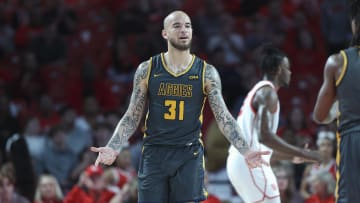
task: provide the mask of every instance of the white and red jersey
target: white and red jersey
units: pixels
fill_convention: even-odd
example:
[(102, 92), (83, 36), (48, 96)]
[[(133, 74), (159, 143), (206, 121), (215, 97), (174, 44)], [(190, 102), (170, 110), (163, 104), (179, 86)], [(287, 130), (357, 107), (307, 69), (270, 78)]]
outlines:
[[(263, 165), (260, 167), (254, 168), (250, 168), (242, 155), (234, 146), (231, 146), (229, 150), (229, 155), (227, 159), (227, 170), (230, 181), (237, 192), (245, 202), (281, 203), (280, 195), (276, 178), (270, 166)], [(260, 143), (259, 139), (260, 137), (260, 119), (252, 105), (253, 99), (257, 91), (264, 86), (268, 86), (275, 88), (273, 84), (269, 81), (264, 81), (264, 80), (257, 83), (248, 94), (244, 101), (238, 116), (237, 121), (240, 127), (242, 135), (251, 148), (256, 151), (268, 151), (273, 152), (270, 148)], [(280, 109), (278, 101), (276, 112), (274, 113), (269, 113), (269, 125), (272, 132), (276, 133), (279, 120), (279, 111)], [(263, 160), (270, 163), (271, 153), (268, 155), (262, 155)]]
[[(269, 81), (263, 80), (257, 83), (250, 91), (247, 95), (239, 112), (237, 119), (239, 125), (243, 136), (248, 144), (249, 144), (251, 149), (257, 150), (261, 149), (259, 140), (260, 136), (260, 120), (258, 116), (256, 111), (252, 105), (253, 99), (257, 91), (261, 88), (265, 86), (270, 86), (273, 88), (275, 88), (273, 84)], [(270, 113), (269, 120), (270, 129), (271, 129), (273, 133), (276, 133), (278, 127), (280, 106), (278, 101), (277, 106), (276, 113)], [(229, 151), (237, 150), (232, 146)]]

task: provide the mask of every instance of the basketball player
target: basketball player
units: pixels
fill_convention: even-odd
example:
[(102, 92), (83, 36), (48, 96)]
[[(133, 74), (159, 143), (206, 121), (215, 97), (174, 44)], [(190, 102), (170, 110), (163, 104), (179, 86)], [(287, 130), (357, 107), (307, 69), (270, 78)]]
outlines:
[(360, 169), (360, 90), (359, 82), (360, 76), (360, 23), (360, 0), (349, 0), (350, 4), (350, 17), (353, 36), (351, 46), (347, 49), (340, 51), (340, 53), (329, 56), (324, 69), (324, 80), (318, 95), (314, 110), (314, 120), (320, 123), (328, 123), (334, 120), (337, 116), (335, 108), (339, 110), (337, 140), (338, 144), (336, 161), (337, 167), (336, 177), (337, 179), (337, 185), (335, 193), (337, 203), (351, 203), (360, 202), (360, 177), (359, 173)]
[(240, 129), (235, 120), (229, 112), (224, 102), (221, 92), (221, 82), (218, 73), (214, 67), (189, 52), (192, 38), (192, 28), (189, 16), (181, 11), (174, 11), (164, 19), (162, 35), (167, 42), (168, 48), (167, 52), (159, 54), (140, 64), (135, 74), (133, 89), (129, 106), (125, 114), (119, 122), (107, 146), (98, 148), (92, 148), (92, 151), (99, 153), (96, 163), (112, 164), (122, 146), (136, 130), (144, 112), (146, 102), (148, 102), (148, 112), (146, 117), (144, 141), (141, 160), (138, 173), (139, 187), (139, 202), (153, 203), (196, 202), (204, 200), (207, 196), (204, 186), (204, 167), (203, 146), (201, 142), (201, 136), (202, 112), (206, 96), (209, 100), (209, 103), (221, 131), (234, 146), (238, 150), (246, 157), (250, 167), (257, 167), (265, 163), (260, 156), (270, 152), (251, 151), (241, 135)]
[[(275, 134), (278, 126), (280, 107), (277, 92), (280, 87), (289, 85), (291, 73), (287, 56), (281, 51), (269, 45), (265, 45), (262, 50), (262, 57), (260, 67), (264, 74), (263, 79), (254, 86), (248, 94), (240, 110), (237, 120), (243, 135), (246, 136), (246, 140), (249, 144), (251, 149), (258, 150), (275, 151), (278, 159), (297, 160), (303, 159), (309, 161), (317, 161), (321, 158), (317, 152), (299, 148), (288, 144)], [(279, 190), (277, 184), (276, 178), (270, 166), (264, 166), (257, 168), (249, 168), (247, 162), (243, 155), (238, 152), (234, 146), (230, 146), (227, 162), (227, 169), (230, 180), (237, 192), (246, 203), (258, 202), (275, 203), (280, 203)], [(264, 155), (264, 159), (269, 162), (272, 154)]]

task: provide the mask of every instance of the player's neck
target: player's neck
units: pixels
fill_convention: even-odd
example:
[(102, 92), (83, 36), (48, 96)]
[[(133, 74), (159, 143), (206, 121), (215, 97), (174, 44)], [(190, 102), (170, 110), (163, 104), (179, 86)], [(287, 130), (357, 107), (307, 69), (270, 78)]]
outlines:
[(276, 83), (276, 80), (266, 76), (264, 76), (263, 79), (264, 80), (271, 82), (274, 86), (277, 91), (280, 89), (280, 85), (279, 85), (277, 81)]
[(168, 52), (167, 52), (164, 54), (165, 62), (169, 69), (175, 73), (178, 73), (183, 71), (188, 67), (192, 60), (192, 55), (190, 54), (190, 50), (182, 51), (174, 49), (169, 49)]

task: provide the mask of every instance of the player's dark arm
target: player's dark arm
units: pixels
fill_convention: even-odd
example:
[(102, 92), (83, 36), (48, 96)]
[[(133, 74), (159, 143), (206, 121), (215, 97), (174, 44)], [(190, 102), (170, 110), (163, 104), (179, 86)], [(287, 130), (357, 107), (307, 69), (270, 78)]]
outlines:
[(140, 64), (135, 73), (133, 84), (133, 90), (131, 96), (129, 105), (127, 110), (124, 115), (119, 122), (112, 136), (107, 145), (109, 147), (117, 151), (120, 151), (124, 143), (126, 143), (131, 135), (136, 131), (142, 117), (145, 107), (147, 99), (147, 81), (149, 66), (149, 60)]
[(290, 154), (279, 152), (281, 151), (274, 150), (272, 154), (271, 159), (273, 161), (281, 160), (285, 160), (292, 161), (294, 158), (294, 156)]
[(249, 150), (248, 142), (246, 143), (241, 133), (240, 128), (236, 121), (230, 113), (224, 101), (222, 94), (222, 90), (220, 77), (217, 71), (213, 66), (208, 64), (205, 71), (205, 90), (208, 96), (208, 100), (216, 121), (218, 125), (220, 130), (233, 146), (238, 149), (242, 154)]
[(270, 124), (270, 115), (276, 112), (277, 107), (278, 97), (276, 92), (273, 88), (269, 86), (265, 86), (257, 91), (253, 100), (253, 106), (257, 107), (257, 116), (259, 116), (260, 140), (262, 143), (271, 148), (282, 153), (284, 153), (294, 157), (296, 156), (301, 157), (312, 160), (315, 160), (316, 157), (313, 156), (308, 152), (302, 149), (289, 144), (276, 134), (272, 132)]
[(343, 64), (343, 58), (341, 54), (337, 54), (329, 57), (325, 65), (324, 72), (324, 76), (323, 83), (318, 94), (317, 99), (315, 104), (313, 118), (315, 122), (320, 123), (329, 123), (326, 121), (332, 121), (335, 117), (329, 113), (331, 108), (335, 108), (334, 103), (336, 99), (336, 85), (335, 74), (340, 71)]

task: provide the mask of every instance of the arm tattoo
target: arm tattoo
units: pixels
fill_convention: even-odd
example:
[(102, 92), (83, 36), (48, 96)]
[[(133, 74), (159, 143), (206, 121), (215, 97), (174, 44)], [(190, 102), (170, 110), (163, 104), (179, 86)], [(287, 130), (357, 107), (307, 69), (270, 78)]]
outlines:
[(135, 73), (133, 85), (133, 90), (131, 96), (129, 105), (127, 111), (119, 122), (110, 140), (107, 145), (109, 147), (115, 150), (120, 151), (122, 147), (136, 130), (139, 124), (142, 117), (144, 111), (147, 98), (147, 77), (149, 65), (149, 61), (141, 63)]
[(236, 121), (233, 117), (228, 110), (226, 105), (223, 99), (221, 91), (221, 82), (219, 74), (213, 66), (208, 64), (206, 70), (205, 76), (205, 80), (206, 90), (208, 94), (208, 100), (211, 108), (214, 114), (215, 119), (218, 125), (220, 130), (224, 135), (230, 142), (230, 143), (242, 153), (246, 152), (249, 148), (249, 147), (241, 133), (240, 128)]

